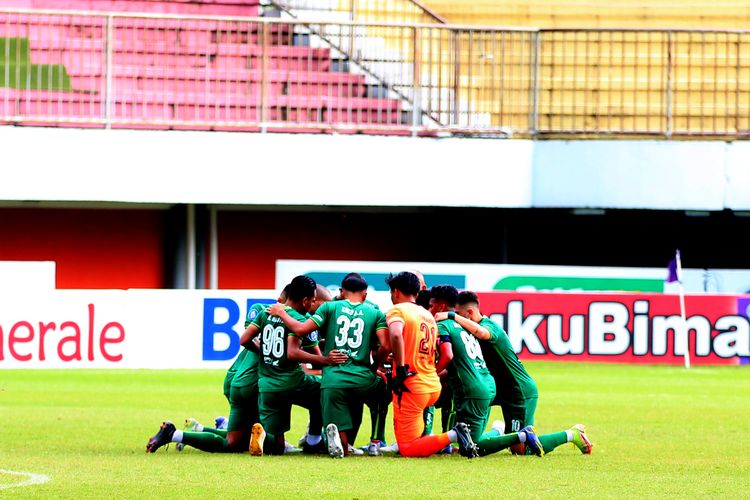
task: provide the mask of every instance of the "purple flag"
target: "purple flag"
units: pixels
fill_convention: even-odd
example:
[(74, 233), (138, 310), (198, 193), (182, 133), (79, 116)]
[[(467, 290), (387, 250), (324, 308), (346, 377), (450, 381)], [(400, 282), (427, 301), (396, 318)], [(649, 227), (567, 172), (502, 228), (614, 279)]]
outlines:
[(665, 281), (669, 283), (675, 282), (679, 282), (680, 280), (678, 271), (677, 256), (675, 258), (671, 259), (668, 265), (668, 273), (667, 277)]

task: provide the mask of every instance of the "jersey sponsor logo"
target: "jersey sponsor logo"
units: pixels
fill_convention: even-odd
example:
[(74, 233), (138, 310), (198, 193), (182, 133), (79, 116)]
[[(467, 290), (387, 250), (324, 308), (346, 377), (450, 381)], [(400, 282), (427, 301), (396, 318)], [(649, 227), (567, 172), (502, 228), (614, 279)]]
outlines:
[(263, 360), (264, 364), (272, 366), (278, 367), (280, 363), (280, 359), (271, 358), (273, 357), (264, 356)]

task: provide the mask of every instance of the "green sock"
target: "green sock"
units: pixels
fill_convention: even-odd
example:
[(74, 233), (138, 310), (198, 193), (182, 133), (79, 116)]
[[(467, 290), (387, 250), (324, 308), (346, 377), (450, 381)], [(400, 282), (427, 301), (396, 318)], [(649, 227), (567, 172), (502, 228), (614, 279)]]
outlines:
[(479, 449), (479, 455), (482, 456), (497, 452), (520, 442), (519, 438), (517, 433), (503, 435), (499, 435), (495, 432), (490, 431), (482, 435), (476, 443)]
[(387, 402), (385, 402), (370, 408), (371, 420), (371, 428), (370, 441), (379, 440), (381, 443), (385, 441), (385, 435), (386, 421), (388, 410)]
[(433, 406), (428, 406), (423, 412), (423, 417), (425, 426), (423, 431), (422, 436), (424, 436), (432, 434), (433, 425), (434, 421), (434, 417), (435, 407)]
[(560, 432), (542, 435), (538, 437), (544, 449), (545, 454), (553, 451), (557, 447), (568, 442), (567, 439), (567, 433), (564, 431)]
[(202, 432), (205, 432), (217, 435), (223, 438), (226, 438), (227, 436), (228, 431), (226, 430), (217, 429), (208, 427), (204, 427)]
[(203, 451), (212, 452), (222, 452), (226, 450), (227, 442), (223, 437), (209, 432), (184, 432), (183, 434), (182, 443)]
[(456, 414), (453, 402), (451, 399), (450, 405), (444, 405), (441, 409), (441, 418), (442, 432), (446, 432), (454, 427), (456, 423)]

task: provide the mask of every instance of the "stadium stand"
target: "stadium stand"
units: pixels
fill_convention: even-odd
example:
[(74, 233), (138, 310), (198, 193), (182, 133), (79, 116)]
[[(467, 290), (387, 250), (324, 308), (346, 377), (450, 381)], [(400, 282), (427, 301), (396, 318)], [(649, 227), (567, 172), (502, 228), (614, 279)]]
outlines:
[(259, 0), (3, 0), (0, 6), (6, 8), (70, 10), (84, 11), (119, 12), (144, 12), (156, 14), (214, 15), (227, 16), (242, 16), (251, 17), (256, 16), (260, 13)]
[[(2, 0), (0, 7), (34, 8), (105, 9), (110, 15), (54, 15), (40, 11), (0, 12), (0, 123), (166, 128), (409, 133), (443, 131), (477, 134), (553, 136), (575, 134), (739, 137), (750, 132), (750, 33), (728, 30), (680, 30), (646, 26), (725, 26), (743, 23), (750, 14), (738, 1), (678, 4), (672, 0), (651, 4), (628, 0), (591, 4), (542, 0), (522, 3), (478, 1), (467, 3), (432, 0), (426, 5), (410, 0), (275, 0), (272, 5), (283, 18), (249, 19), (174, 17), (189, 15), (257, 16), (268, 12), (268, 6), (237, 0), (69, 0)], [(443, 23), (477, 21), (526, 27), (500, 28), (451, 25)], [(129, 13), (137, 9), (149, 9), (149, 17)], [(315, 15), (317, 22), (300, 20)]]
[(459, 24), (502, 26), (519, 26), (545, 28), (648, 28), (671, 29), (681, 28), (690, 29), (737, 29), (750, 25), (750, 13), (747, 2), (742, 0), (661, 0), (654, 2), (643, 0), (610, 0), (606, 1), (584, 0), (530, 0), (521, 2), (510, 0), (473, 0), (469, 2), (457, 0), (424, 0), (423, 4), (450, 23)]
[[(0, 112), (14, 123), (43, 124), (109, 123), (113, 126), (139, 126), (202, 129), (237, 128), (255, 130), (247, 124), (280, 123), (292, 127), (311, 125), (318, 128), (335, 126), (367, 127), (375, 125), (401, 126), (403, 119), (401, 100), (385, 97), (369, 97), (364, 75), (347, 72), (344, 66), (333, 61), (331, 47), (312, 47), (287, 24), (188, 18), (164, 18), (84, 15), (78, 12), (64, 15), (0, 12), (0, 88)], [(97, 10), (116, 12), (143, 10), (182, 14), (258, 15), (258, 5), (237, 0), (167, 1), (80, 0), (63, 2), (35, 0), (27, 2), (10, 2), (15, 7)], [(108, 34), (113, 44), (107, 46)]]
[[(388, 10), (392, 2), (373, 0), (341, 0), (338, 8), (351, 12), (354, 20), (448, 23), (457, 28), (449, 34), (426, 35), (429, 55), (422, 55), (422, 60), (458, 60), (455, 76), (447, 75), (450, 82), (441, 88), (455, 88), (463, 104), (455, 105), (456, 123), (473, 122), (489, 129), (552, 135), (574, 134), (745, 136), (750, 130), (750, 91), (744, 83), (749, 77), (748, 34), (739, 30), (750, 22), (746, 1), (728, 0), (720, 2), (667, 0), (656, 2), (637, 0), (617, 0), (610, 2), (540, 0), (513, 2), (506, 0), (475, 0), (469, 3), (452, 0), (428, 0), (423, 3), (401, 0), (402, 7)], [(422, 81), (446, 77), (442, 67), (433, 68), (422, 75)], [(464, 25), (504, 26), (502, 31), (470, 29)], [(424, 9), (415, 21), (414, 6)], [(302, 4), (311, 0), (284, 0), (288, 3)], [(533, 30), (534, 35), (520, 33), (517, 28)], [(445, 54), (447, 46), (453, 47), (454, 54)]]

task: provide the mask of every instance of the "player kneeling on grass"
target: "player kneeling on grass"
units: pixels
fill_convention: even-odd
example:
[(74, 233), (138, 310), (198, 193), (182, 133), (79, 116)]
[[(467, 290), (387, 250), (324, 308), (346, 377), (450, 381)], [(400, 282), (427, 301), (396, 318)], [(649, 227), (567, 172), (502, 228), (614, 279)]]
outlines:
[[(186, 445), (208, 452), (246, 452), (249, 445), (252, 425), (259, 421), (258, 398), (258, 348), (256, 343), (253, 349), (243, 349), (235, 362), (228, 371), (224, 384), (224, 393), (230, 404), (230, 414), (226, 429), (208, 427), (191, 418), (186, 419), (184, 430), (177, 430), (172, 422), (167, 421), (163, 423), (158, 433), (148, 441), (147, 452), (154, 452), (160, 447), (171, 442), (176, 442), (178, 452)], [(262, 304), (254, 304), (248, 312), (246, 327), (267, 307)], [(286, 300), (283, 293), (279, 300)]]
[[(463, 329), (478, 339), (483, 358), (496, 384), (497, 394), (490, 404), (501, 406), (505, 422), (505, 429), (493, 429), (494, 434), (511, 434), (534, 424), (538, 395), (537, 386), (517, 356), (505, 331), (496, 323), (480, 313), (478, 296), (469, 290), (459, 293), (456, 302), (455, 315), (451, 317)], [(591, 454), (593, 446), (585, 433), (585, 427), (581, 424), (576, 424), (568, 430), (537, 436), (544, 452), (548, 453), (563, 444), (571, 442), (584, 454)], [(522, 443), (511, 445), (511, 451), (516, 454), (537, 454), (535, 449)], [(447, 313), (443, 312), (438, 315), (438, 319), (446, 319)]]
[(477, 329), (472, 325), (465, 327), (456, 320), (455, 308), (458, 292), (454, 286), (442, 285), (431, 288), (430, 310), (438, 323), (439, 360), (436, 371), (447, 370), (448, 383), (454, 396), (456, 411), (456, 419), (467, 424), (480, 456), (493, 453), (524, 442), (536, 455), (542, 456), (544, 452), (532, 426), (525, 427), (518, 432), (506, 435), (499, 435), (493, 432), (484, 433), (490, 413), (490, 404), (496, 393), (495, 382), (486, 366), (478, 340), (474, 335)]
[[(250, 447), (251, 454), (258, 455), (265, 453), (277, 455), (284, 453), (285, 445), (284, 434), (290, 429), (291, 407), (293, 403), (309, 410), (309, 432), (302, 448), (303, 453), (328, 453), (321, 436), (323, 425), (321, 410), (320, 382), (317, 377), (305, 374), (299, 363), (308, 363), (325, 366), (338, 365), (347, 361), (348, 355), (333, 349), (324, 357), (317, 346), (317, 337), (308, 336), (307, 340), (316, 353), (306, 352), (303, 348), (303, 339), (285, 326), (281, 318), (264, 311), (248, 326), (241, 339), (241, 345), (251, 349), (253, 337), (260, 335), (259, 397), (260, 423), (253, 425)], [(317, 283), (311, 278), (306, 276), (297, 276), (290, 283), (287, 302), (283, 310), (297, 321), (304, 322), (306, 313), (315, 307)]]
[[(321, 398), (323, 421), (327, 434), (329, 455), (337, 459), (349, 454), (349, 448), (353, 443), (353, 430), (357, 427), (363, 411), (364, 402), (376, 398), (378, 394), (383, 393), (384, 383), (374, 370), (389, 353), (388, 329), (384, 313), (365, 302), (368, 284), (362, 276), (356, 273), (349, 273), (341, 282), (342, 296), (340, 300), (328, 302), (319, 307), (313, 315), (303, 322), (294, 319), (281, 304), (272, 305), (267, 312), (282, 319), (286, 327), (297, 335), (306, 335), (319, 329), (325, 339), (322, 351), (326, 356), (335, 350), (348, 356), (346, 363), (326, 366), (322, 368)], [(370, 361), (373, 352), (374, 364)], [(374, 449), (370, 454), (376, 454)]]
[(402, 272), (386, 280), (391, 290), (391, 299), (394, 305), (386, 314), (393, 357), (394, 373), (391, 378), (391, 387), (393, 395), (393, 414), (395, 437), (400, 453), (407, 457), (425, 457), (436, 453), (453, 442), (458, 442), (461, 454), (469, 458), (477, 457), (478, 452), (465, 423), (460, 422), (451, 430), (443, 434), (422, 436), (424, 429), (423, 413), (426, 407), (436, 404), (441, 388), (435, 365), (436, 353), (437, 326), (432, 315), (421, 306), (416, 305), (415, 301), (420, 288), (420, 281), (414, 273)]

